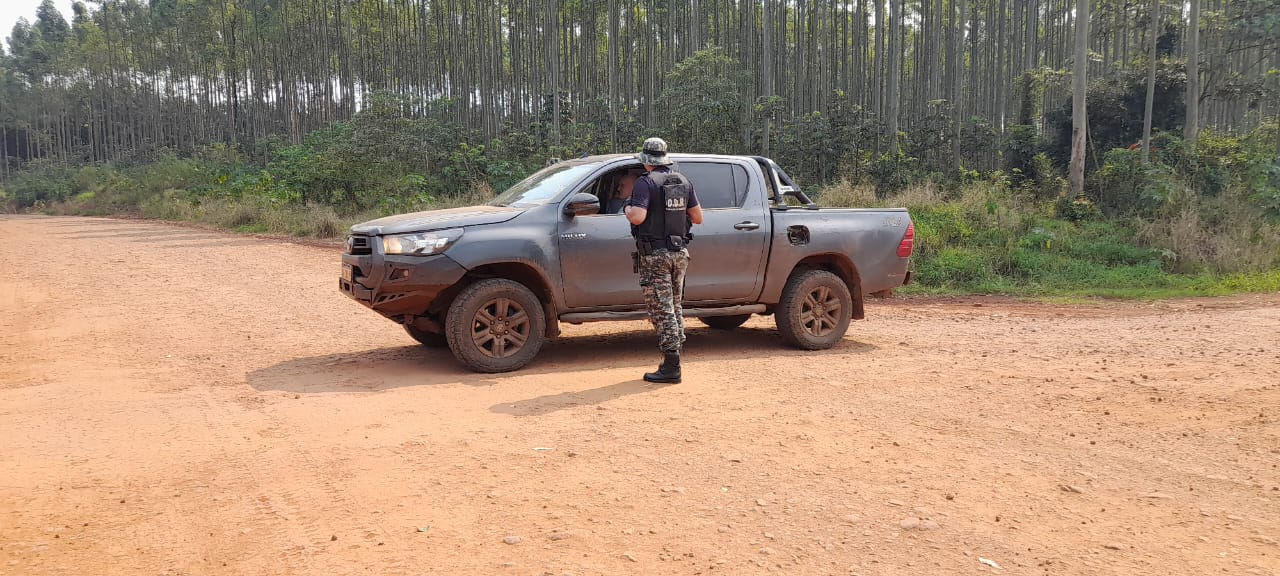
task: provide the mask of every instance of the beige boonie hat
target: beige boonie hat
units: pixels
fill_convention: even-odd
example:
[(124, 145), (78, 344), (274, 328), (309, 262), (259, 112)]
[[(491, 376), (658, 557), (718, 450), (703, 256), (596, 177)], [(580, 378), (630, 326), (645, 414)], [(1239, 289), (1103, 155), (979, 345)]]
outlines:
[(643, 145), (642, 152), (637, 156), (639, 160), (646, 165), (659, 166), (669, 165), (673, 163), (667, 156), (667, 144), (663, 139), (654, 137), (646, 140)]

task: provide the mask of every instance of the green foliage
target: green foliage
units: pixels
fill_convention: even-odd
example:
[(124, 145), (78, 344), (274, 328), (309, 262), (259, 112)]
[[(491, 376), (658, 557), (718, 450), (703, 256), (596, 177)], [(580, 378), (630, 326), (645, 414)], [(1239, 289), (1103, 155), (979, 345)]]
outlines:
[(876, 156), (868, 163), (867, 174), (875, 185), (878, 193), (882, 196), (905, 188), (909, 185), (920, 180), (919, 167), (919, 159), (909, 156), (902, 152), (894, 154), (887, 153)]
[[(1109, 150), (1113, 148), (1126, 148), (1141, 141), (1143, 128), (1146, 96), (1146, 73), (1143, 67), (1103, 76), (1092, 81), (1087, 92), (1088, 128), (1091, 147), (1098, 150)], [(1153, 108), (1153, 131), (1181, 131), (1185, 117), (1185, 66), (1183, 62), (1167, 59), (1158, 60)], [(1066, 166), (1070, 158), (1072, 123), (1072, 104), (1069, 96), (1059, 109), (1046, 115), (1047, 123), (1053, 127), (1054, 137), (1049, 152), (1054, 161)]]
[(941, 250), (932, 257), (921, 261), (916, 267), (917, 280), (920, 284), (938, 288), (947, 289), (984, 285), (997, 275), (988, 256), (984, 251), (974, 248), (948, 247)]
[(977, 228), (974, 222), (959, 204), (944, 204), (927, 207), (920, 207), (911, 213), (915, 226), (916, 244), (919, 254), (926, 255), (943, 251), (948, 246), (965, 244), (974, 237)]
[[(1245, 156), (1242, 173), (1242, 179), (1250, 200), (1273, 219), (1280, 220), (1280, 120), (1265, 124), (1254, 130), (1242, 139)], [(1275, 20), (1280, 20), (1278, 15)]]
[(666, 77), (659, 104), (670, 125), (672, 145), (679, 149), (718, 153), (734, 153), (741, 149), (740, 127), (743, 106), (741, 85), (746, 80), (739, 63), (717, 46), (700, 50), (678, 63)]
[(1028, 174), (1032, 171), (1030, 159), (1037, 154), (1038, 150), (1037, 136), (1035, 127), (1030, 125), (1011, 125), (1006, 133), (1003, 148), (1004, 165), (1006, 170), (1017, 174), (1015, 183), (1021, 184), (1021, 180), (1034, 178)]
[(1105, 154), (1103, 166), (1090, 177), (1089, 195), (1106, 213), (1114, 215), (1134, 215), (1147, 218), (1175, 213), (1199, 198), (1215, 198), (1229, 193), (1239, 202), (1273, 219), (1280, 217), (1280, 158), (1276, 155), (1272, 129), (1265, 125), (1244, 136), (1227, 135), (1210, 130), (1202, 132), (1195, 148), (1188, 147), (1177, 135), (1166, 132), (1153, 135), (1151, 161), (1144, 164), (1137, 149), (1112, 149)]
[(1276, 273), (1263, 266), (1259, 271), (1223, 276), (1204, 271), (1189, 276), (1177, 273), (1165, 250), (1135, 244), (1136, 233), (1132, 228), (1110, 221), (1073, 223), (1026, 213), (1000, 223), (979, 217), (979, 212), (953, 202), (931, 210), (914, 212), (918, 237), (947, 239), (940, 249), (918, 251), (913, 260), (918, 282), (904, 292), (943, 293), (970, 292), (1033, 295), (1073, 295), (1119, 297), (1151, 297), (1270, 290), (1276, 285)]
[(1105, 211), (1112, 213), (1134, 213), (1147, 216), (1155, 215), (1174, 195), (1176, 188), (1180, 186), (1173, 173), (1167, 166), (1157, 163), (1142, 164), (1139, 151), (1117, 148), (1107, 152), (1103, 168), (1093, 175), (1093, 184), (1090, 188), (1095, 191), (1096, 202)]
[(984, 156), (990, 152), (998, 149), (999, 136), (996, 129), (989, 120), (978, 116), (968, 116), (960, 125), (960, 156), (959, 160), (961, 165), (968, 166), (982, 166), (984, 162)]
[(1009, 175), (1011, 185), (1032, 196), (1041, 199), (1054, 199), (1066, 192), (1067, 184), (1060, 170), (1054, 166), (1048, 154), (1041, 151), (1043, 147), (1032, 125), (1014, 125), (1009, 127), (1003, 145), (1003, 153), (1005, 168)]
[[(850, 96), (838, 90), (832, 94), (827, 109), (785, 119), (771, 135), (770, 155), (782, 165), (786, 166), (789, 174), (806, 184), (828, 183), (839, 178), (860, 181), (870, 178), (869, 170), (877, 140), (884, 131), (883, 122), (872, 112), (856, 104)], [(762, 97), (755, 108), (758, 115), (765, 115), (780, 112), (784, 103), (781, 97)]]
[(999, 180), (966, 185), (957, 192), (943, 193), (931, 186), (911, 186), (886, 198), (876, 198), (867, 187), (840, 183), (818, 193), (823, 204), (858, 206), (908, 206), (916, 228), (916, 249), (912, 259), (917, 281), (903, 293), (992, 293), (1040, 296), (1057, 295), (1123, 297), (1156, 297), (1219, 294), (1241, 291), (1264, 291), (1276, 285), (1280, 254), (1280, 231), (1263, 221), (1256, 210), (1241, 209), (1233, 199), (1242, 190), (1231, 186), (1222, 196), (1201, 200), (1209, 205), (1197, 205), (1195, 199), (1178, 198), (1181, 212), (1168, 212), (1150, 219), (1107, 218), (1087, 199), (1072, 201), (1031, 199)]
[(1250, 200), (1268, 215), (1274, 219), (1280, 219), (1280, 159), (1268, 162), (1264, 159), (1256, 159), (1248, 165), (1247, 180)]
[(775, 161), (786, 162), (788, 173), (801, 182), (823, 182), (830, 181), (835, 173), (844, 148), (835, 133), (836, 129), (827, 116), (818, 112), (813, 112), (793, 119), (781, 127), (771, 149), (779, 151), (775, 156)]
[(928, 103), (925, 114), (907, 130), (904, 148), (907, 155), (921, 160), (923, 167), (929, 171), (939, 173), (946, 173), (954, 167), (955, 163), (952, 147), (955, 131), (953, 120), (953, 108), (951, 103), (944, 100), (936, 100)]
[(19, 208), (43, 205), (68, 199), (75, 193), (71, 180), (77, 170), (60, 162), (43, 160), (29, 163), (25, 170), (4, 183), (9, 199)]
[(1064, 196), (1058, 200), (1055, 209), (1058, 216), (1072, 222), (1080, 222), (1097, 220), (1102, 218), (1102, 211), (1088, 197), (1068, 198)]

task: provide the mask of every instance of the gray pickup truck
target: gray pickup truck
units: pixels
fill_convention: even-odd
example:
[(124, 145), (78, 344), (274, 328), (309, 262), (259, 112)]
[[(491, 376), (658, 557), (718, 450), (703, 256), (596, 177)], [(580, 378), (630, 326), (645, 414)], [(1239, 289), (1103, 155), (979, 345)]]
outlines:
[[(646, 319), (646, 314), (633, 260), (635, 246), (625, 216), (605, 211), (624, 172), (642, 169), (633, 155), (605, 155), (556, 163), (526, 178), (485, 205), (391, 216), (352, 226), (343, 257), (339, 290), (395, 322), (425, 346), (448, 346), (458, 360), (477, 372), (514, 371), (532, 361), (547, 339), (559, 335), (559, 323)], [(914, 228), (906, 209), (832, 209), (814, 205), (775, 162), (763, 157), (675, 154), (673, 168), (691, 180), (704, 211), (704, 223), (695, 227), (685, 291), (684, 314), (717, 329), (736, 329), (753, 314), (773, 315), (780, 334), (789, 344), (808, 350), (830, 348), (843, 337), (851, 320), (864, 318), (864, 296), (886, 292), (910, 282), (909, 262), (914, 242)]]

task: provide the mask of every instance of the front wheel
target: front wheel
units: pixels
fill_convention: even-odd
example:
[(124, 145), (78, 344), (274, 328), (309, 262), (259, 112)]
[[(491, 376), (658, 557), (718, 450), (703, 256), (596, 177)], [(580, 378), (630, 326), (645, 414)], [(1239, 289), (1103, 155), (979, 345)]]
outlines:
[(455, 357), (474, 371), (488, 373), (506, 372), (518, 369), (529, 363), (537, 354), (545, 341), (545, 319), (541, 303), (527, 287), (517, 282), (504, 279), (485, 279), (470, 285), (458, 295), (448, 313), (445, 325), (448, 344)]
[(852, 314), (852, 299), (848, 288), (842, 279), (830, 272), (823, 270), (810, 270), (797, 274), (789, 279), (775, 312), (775, 319), (778, 330), (788, 343), (799, 348), (809, 350), (828, 349), (842, 339), (848, 328)]

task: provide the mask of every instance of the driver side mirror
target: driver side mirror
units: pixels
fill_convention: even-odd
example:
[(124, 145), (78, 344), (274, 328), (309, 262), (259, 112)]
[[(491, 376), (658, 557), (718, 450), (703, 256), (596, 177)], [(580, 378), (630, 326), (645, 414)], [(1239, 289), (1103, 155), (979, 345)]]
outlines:
[(565, 215), (571, 216), (577, 216), (593, 214), (598, 214), (601, 207), (600, 201), (595, 195), (583, 192), (574, 195), (570, 198), (563, 211)]

